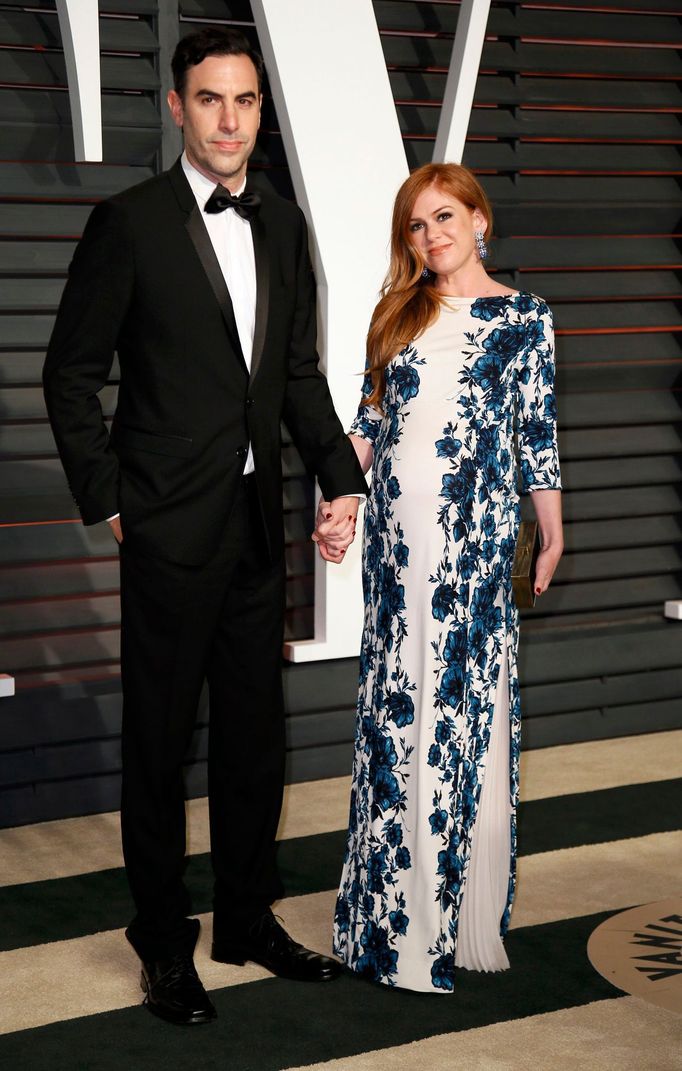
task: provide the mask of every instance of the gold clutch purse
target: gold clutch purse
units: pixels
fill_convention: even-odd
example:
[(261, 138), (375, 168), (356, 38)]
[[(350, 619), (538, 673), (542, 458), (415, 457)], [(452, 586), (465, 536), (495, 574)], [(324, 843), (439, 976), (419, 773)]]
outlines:
[(539, 530), (537, 521), (521, 521), (519, 528), (514, 559), (512, 567), (512, 584), (514, 597), (517, 608), (522, 609), (534, 607), (536, 599), (534, 588), (534, 579), (536, 564), (540, 548)]

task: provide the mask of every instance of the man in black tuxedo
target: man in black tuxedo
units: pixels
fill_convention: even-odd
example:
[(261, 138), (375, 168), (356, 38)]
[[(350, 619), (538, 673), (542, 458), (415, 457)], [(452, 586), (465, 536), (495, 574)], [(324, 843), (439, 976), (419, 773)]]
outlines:
[[(262, 60), (236, 31), (208, 29), (180, 41), (173, 60), (174, 86), (168, 105), (184, 134), (185, 152), (171, 170), (95, 207), (74, 257), (45, 363), (44, 383), (49, 415), (65, 470), (85, 525), (108, 519), (120, 544), (122, 621), (123, 753), (122, 830), (126, 868), (137, 912), (126, 933), (143, 962), (142, 981), (150, 1011), (179, 1024), (209, 1021), (216, 1014), (195, 971), (192, 955), (198, 932), (182, 877), (186, 838), (182, 770), (204, 678), (209, 682), (210, 708), (208, 773), (211, 852), (215, 878), (213, 959), (232, 964), (255, 960), (282, 976), (323, 981), (338, 974), (339, 963), (307, 950), (290, 938), (269, 909), (282, 890), (275, 863), (275, 839), (283, 788), (284, 724), (281, 682), (285, 572), (279, 420), (284, 419), (309, 471), (316, 474), (327, 501), (328, 559), (341, 560), (366, 485), (351, 445), (340, 424), (315, 356), (315, 299), (304, 218), (296, 205), (247, 185), (246, 171), (260, 119)], [(111, 434), (107, 433), (97, 395), (109, 376), (115, 350), (120, 361), (120, 389)]]

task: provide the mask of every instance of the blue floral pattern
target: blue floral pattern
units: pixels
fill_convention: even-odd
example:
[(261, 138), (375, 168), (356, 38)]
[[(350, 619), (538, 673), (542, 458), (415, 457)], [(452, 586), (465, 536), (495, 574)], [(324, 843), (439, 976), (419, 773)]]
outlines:
[[(516, 659), (518, 620), (512, 596), (510, 573), (518, 527), (517, 471), (524, 491), (561, 486), (557, 452), (552, 317), (545, 301), (527, 293), (474, 300), (455, 317), (458, 333), (441, 361), (429, 354), (430, 330), (390, 361), (382, 412), (362, 404), (350, 431), (370, 442), (374, 448), (371, 491), (365, 510), (363, 553), (364, 625), (360, 661), (360, 687), (348, 840), (334, 923), (334, 949), (353, 970), (378, 982), (435, 992), (450, 992), (454, 985), (458, 915), (485, 766), (496, 684), (503, 656), (508, 659), (511, 739), (510, 764), (512, 843), (508, 901), (500, 931), (506, 933), (515, 887), (515, 808), (517, 804), (520, 714)], [(366, 375), (362, 395), (368, 396), (372, 383)]]

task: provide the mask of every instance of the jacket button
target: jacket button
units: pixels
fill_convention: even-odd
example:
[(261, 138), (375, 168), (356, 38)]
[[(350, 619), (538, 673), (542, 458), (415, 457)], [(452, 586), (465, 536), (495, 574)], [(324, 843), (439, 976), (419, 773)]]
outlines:
[(246, 402), (246, 406), (250, 408), (251, 407), (252, 407), (254, 403), (254, 399), (251, 397), (247, 397)]
[(240, 458), (245, 458), (247, 453), (247, 449), (244, 447), (239, 447), (236, 451), (236, 455)]

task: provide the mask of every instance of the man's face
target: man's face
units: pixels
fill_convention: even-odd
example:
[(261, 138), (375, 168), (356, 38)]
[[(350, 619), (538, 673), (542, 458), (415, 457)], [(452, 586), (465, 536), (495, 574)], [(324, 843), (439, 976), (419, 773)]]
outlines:
[(199, 64), (188, 69), (182, 98), (173, 90), (168, 93), (168, 103), (176, 125), (182, 127), (187, 158), (196, 168), (217, 183), (221, 183), (234, 193), (244, 178), (248, 159), (253, 150), (260, 121), (261, 97), (259, 93), (256, 69), (247, 55), (208, 56)]

